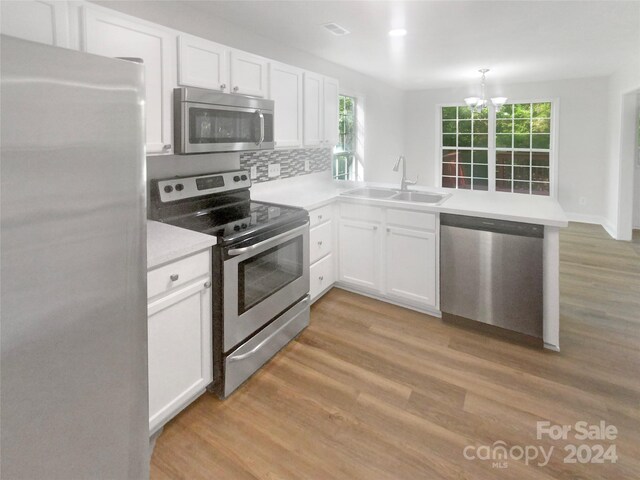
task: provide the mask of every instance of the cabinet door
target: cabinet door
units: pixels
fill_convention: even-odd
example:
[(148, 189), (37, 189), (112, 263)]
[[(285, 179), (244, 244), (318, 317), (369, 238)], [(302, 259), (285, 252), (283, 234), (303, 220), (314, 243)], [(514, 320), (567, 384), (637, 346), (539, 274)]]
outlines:
[(334, 282), (334, 260), (332, 254), (330, 254), (310, 266), (310, 296), (312, 302), (319, 298), (320, 294), (329, 288)]
[(324, 121), (324, 140), (327, 145), (333, 147), (338, 143), (338, 118), (339, 86), (337, 80), (326, 77), (325, 76), (323, 84), (323, 93), (324, 107), (323, 111)]
[(268, 61), (261, 57), (237, 50), (233, 50), (230, 55), (231, 57), (231, 77), (232, 93), (261, 97), (267, 97), (267, 77)]
[(379, 290), (380, 241), (378, 225), (372, 223), (346, 220), (341, 220), (339, 232), (339, 277), (341, 282), (373, 290)]
[(436, 307), (436, 237), (434, 233), (393, 227), (388, 227), (386, 241), (386, 267), (387, 295), (396, 297), (422, 305), (432, 307)]
[(303, 85), (303, 74), (300, 69), (279, 63), (272, 62), (269, 66), (269, 98), (275, 101), (275, 139), (277, 147), (293, 147), (302, 145)]
[(186, 34), (181, 34), (178, 39), (178, 85), (204, 88), (229, 92), (229, 48), (220, 44)]
[(323, 77), (310, 72), (304, 72), (303, 92), (304, 94), (303, 100), (304, 116), (304, 133), (303, 138), (305, 146), (317, 146), (321, 144), (323, 140)]
[(170, 294), (148, 305), (149, 415), (150, 433), (154, 432), (203, 392), (212, 379), (211, 293), (209, 277), (203, 277), (200, 281)]
[(171, 108), (173, 89), (176, 84), (175, 74), (176, 54), (175, 36), (164, 28), (131, 17), (99, 9), (84, 7), (82, 41), (83, 51), (109, 57), (130, 57), (142, 59), (145, 65), (146, 109), (146, 139), (147, 153), (170, 152), (172, 134)]
[(1, 1), (2, 10), (0, 17), (0, 32), (4, 34), (28, 40), (59, 47), (69, 47), (68, 7), (66, 2), (51, 0), (40, 0), (36, 1)]

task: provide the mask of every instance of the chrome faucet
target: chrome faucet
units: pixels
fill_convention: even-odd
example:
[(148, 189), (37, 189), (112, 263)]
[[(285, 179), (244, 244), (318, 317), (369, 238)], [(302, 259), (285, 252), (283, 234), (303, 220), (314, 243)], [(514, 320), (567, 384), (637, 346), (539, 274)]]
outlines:
[(406, 175), (406, 161), (405, 157), (401, 155), (398, 159), (393, 168), (393, 172), (398, 172), (401, 161), (402, 163), (402, 170), (401, 187), (401, 191), (408, 191), (408, 185), (415, 185), (418, 181), (411, 181), (407, 180)]

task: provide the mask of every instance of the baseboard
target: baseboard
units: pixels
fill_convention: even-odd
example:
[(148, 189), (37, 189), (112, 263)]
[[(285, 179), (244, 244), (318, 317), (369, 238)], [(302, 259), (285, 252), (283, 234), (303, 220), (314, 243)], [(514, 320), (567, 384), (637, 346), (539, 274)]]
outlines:
[(603, 223), (601, 224), (606, 231), (612, 238), (617, 240), (617, 229), (611, 224), (606, 220), (603, 220)]
[(551, 343), (544, 342), (544, 348), (555, 352), (560, 352), (560, 350), (559, 346), (551, 344)]
[(433, 308), (417, 306), (410, 303), (406, 303), (402, 301), (394, 299), (349, 285), (346, 285), (340, 282), (335, 282), (333, 287), (361, 295), (394, 305), (412, 310), (438, 318), (442, 318), (442, 314), (440, 310)]

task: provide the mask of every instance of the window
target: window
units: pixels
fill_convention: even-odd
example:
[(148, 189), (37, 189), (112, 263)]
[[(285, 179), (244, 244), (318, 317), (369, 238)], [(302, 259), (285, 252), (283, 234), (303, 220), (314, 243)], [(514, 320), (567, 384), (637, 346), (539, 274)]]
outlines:
[(543, 103), (525, 103), (504, 105), (502, 109), (496, 113), (496, 191), (544, 195), (550, 195), (550, 163), (551, 141), (551, 102)]
[[(552, 102), (530, 102), (524, 103), (505, 104), (498, 113), (492, 109), (484, 109), (478, 113), (473, 112), (467, 107), (446, 106), (441, 108), (442, 160), (442, 186), (450, 188), (484, 190), (542, 195), (548, 196), (551, 192), (552, 132)], [(488, 142), (489, 134), (495, 130), (494, 142)]]
[(338, 143), (334, 150), (333, 175), (334, 179), (349, 180), (357, 180), (362, 179), (362, 167), (357, 157), (357, 146), (358, 134), (357, 127), (358, 123), (357, 114), (357, 98), (344, 95), (340, 95), (338, 115), (339, 137)]
[(477, 113), (472, 113), (468, 107), (443, 107), (442, 112), (442, 187), (482, 190), (488, 190), (488, 128), (487, 109)]

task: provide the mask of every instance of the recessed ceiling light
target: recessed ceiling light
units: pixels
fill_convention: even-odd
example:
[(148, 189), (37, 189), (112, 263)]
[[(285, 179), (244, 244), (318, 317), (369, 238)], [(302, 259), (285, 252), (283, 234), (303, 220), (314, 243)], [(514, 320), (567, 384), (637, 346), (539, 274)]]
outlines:
[(407, 35), (407, 30), (403, 28), (395, 28), (397, 29), (393, 29), (388, 32), (388, 35), (392, 37), (399, 37)]

